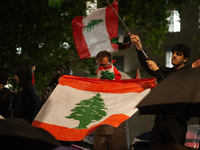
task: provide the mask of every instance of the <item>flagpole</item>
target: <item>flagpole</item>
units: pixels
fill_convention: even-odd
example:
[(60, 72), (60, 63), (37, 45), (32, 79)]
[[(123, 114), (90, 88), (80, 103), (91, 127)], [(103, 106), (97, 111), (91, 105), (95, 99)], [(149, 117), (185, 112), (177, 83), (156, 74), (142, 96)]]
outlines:
[(108, 0), (107, 1), (108, 3), (111, 7), (120, 20), (128, 31), (128, 32), (132, 34), (128, 27), (127, 27), (121, 18), (115, 10)]
[[(106, 0), (107, 2), (113, 10), (120, 20), (124, 26), (128, 31), (131, 35), (132, 35), (131, 31), (129, 29), (125, 24), (121, 18), (115, 10), (108, 0)], [(141, 47), (139, 46), (146, 59), (149, 60), (148, 56), (147, 55)]]

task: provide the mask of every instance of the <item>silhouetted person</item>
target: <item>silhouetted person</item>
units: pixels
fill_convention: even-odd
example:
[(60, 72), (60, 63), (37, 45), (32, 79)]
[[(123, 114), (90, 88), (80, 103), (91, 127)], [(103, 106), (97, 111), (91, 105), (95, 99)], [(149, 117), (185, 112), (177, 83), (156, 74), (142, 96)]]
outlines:
[(14, 70), (15, 75), (14, 79), (16, 80), (17, 84), (19, 84), (21, 89), (17, 94), (16, 99), (16, 105), (14, 109), (14, 118), (23, 118), (29, 122), (31, 124), (38, 112), (41, 107), (41, 103), (38, 92), (33, 84), (31, 83), (32, 79), (32, 69), (28, 66), (17, 66)]
[(12, 105), (12, 101), (14, 97), (11, 92), (10, 89), (6, 88), (5, 85), (7, 84), (8, 78), (7, 74), (4, 72), (0, 72), (0, 115), (1, 115), (5, 118), (11, 118)]
[[(160, 147), (170, 145), (179, 145), (184, 146), (186, 140), (187, 126), (187, 121), (188, 121), (190, 117), (184, 113), (189, 110), (189, 105), (185, 104), (183, 104), (180, 109), (180, 110), (176, 113), (180, 115), (174, 115), (156, 114), (155, 121), (154, 120), (155, 123), (151, 132), (150, 139), (150, 143), (149, 148), (154, 150), (156, 149), (160, 149)], [(156, 78), (158, 84), (161, 82), (171, 74), (175, 73), (178, 71), (186, 68), (185, 64), (187, 61), (190, 55), (191, 51), (189, 47), (183, 44), (178, 44), (173, 47), (172, 46), (172, 51), (171, 62), (173, 66), (172, 68), (169, 68), (157, 65), (154, 61), (150, 60), (149, 60), (143, 55), (142, 50), (142, 45), (138, 36), (132, 34), (131, 37), (131, 42), (136, 45), (136, 49), (141, 66), (145, 69), (148, 73)], [(198, 66), (198, 62), (196, 65)], [(182, 93), (178, 93), (176, 94), (180, 94)]]
[(42, 105), (44, 104), (51, 94), (59, 82), (60, 81), (60, 77), (63, 75), (73, 75), (73, 73), (70, 67), (68, 66), (70, 65), (59, 65), (55, 70), (52, 77), (50, 84), (49, 84), (43, 89), (42, 94)]

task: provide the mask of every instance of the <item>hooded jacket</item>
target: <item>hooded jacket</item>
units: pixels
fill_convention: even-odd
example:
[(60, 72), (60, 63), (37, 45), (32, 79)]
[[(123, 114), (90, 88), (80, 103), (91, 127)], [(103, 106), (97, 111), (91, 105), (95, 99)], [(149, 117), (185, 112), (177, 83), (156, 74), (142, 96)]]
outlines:
[(17, 75), (19, 79), (19, 84), (21, 88), (21, 90), (17, 93), (16, 100), (16, 105), (14, 109), (14, 112), (13, 117), (16, 118), (23, 118), (29, 122), (31, 124), (37, 114), (41, 106), (41, 104), (38, 92), (33, 84), (31, 83), (32, 79), (32, 71), (30, 67), (26, 66), (19, 66), (14, 69), (15, 76), (16, 75)]

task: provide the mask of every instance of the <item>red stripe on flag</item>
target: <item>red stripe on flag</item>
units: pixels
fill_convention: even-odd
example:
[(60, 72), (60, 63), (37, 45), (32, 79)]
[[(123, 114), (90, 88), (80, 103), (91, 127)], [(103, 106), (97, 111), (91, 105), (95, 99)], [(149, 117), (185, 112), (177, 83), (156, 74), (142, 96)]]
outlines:
[(96, 125), (91, 127), (88, 129), (73, 129), (61, 126), (54, 125), (34, 120), (32, 124), (32, 126), (33, 126), (45, 129), (46, 130), (54, 136), (57, 140), (68, 141), (79, 141), (83, 139), (83, 138), (91, 133), (101, 125), (104, 124), (108, 124), (113, 126), (114, 127), (118, 127), (121, 123), (130, 118), (130, 117), (123, 114), (116, 114), (109, 117), (102, 122)]
[(82, 22), (83, 16), (79, 16), (75, 18), (74, 18), (72, 22), (71, 23), (73, 30), (74, 43), (75, 43), (77, 51), (79, 55), (80, 59), (86, 58), (90, 58), (90, 53), (88, 49), (88, 47), (86, 43), (85, 39), (82, 33), (82, 28), (83, 30), (84, 26)]
[(154, 88), (155, 86), (154, 82), (155, 78), (136, 79), (117, 80), (99, 79), (90, 78), (71, 76), (67, 75), (63, 75), (59, 83), (60, 85), (67, 86), (81, 90), (88, 91), (100, 92), (111, 93), (126, 93), (135, 92), (139, 93), (143, 91), (148, 88)]
[[(110, 42), (112, 38), (114, 38), (118, 37), (118, 17), (113, 10), (110, 5), (108, 5), (106, 11), (106, 26), (109, 36)], [(115, 0), (115, 2), (111, 4), (117, 13), (118, 13), (118, 4)], [(117, 50), (119, 49), (119, 45), (115, 43), (111, 43), (111, 45), (113, 49), (113, 50)]]

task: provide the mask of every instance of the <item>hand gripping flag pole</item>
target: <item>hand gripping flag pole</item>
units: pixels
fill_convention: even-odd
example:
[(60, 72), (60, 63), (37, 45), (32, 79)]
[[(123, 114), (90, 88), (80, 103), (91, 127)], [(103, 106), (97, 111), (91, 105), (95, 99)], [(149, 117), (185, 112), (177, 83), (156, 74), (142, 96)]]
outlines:
[[(128, 32), (132, 35), (131, 31), (129, 29), (125, 24), (121, 18), (115, 10), (108, 0), (107, 1), (108, 3), (111, 7), (120, 20), (124, 26), (128, 31)], [(147, 60), (149, 60), (149, 59), (147, 55), (141, 47), (140, 48), (141, 50)]]

